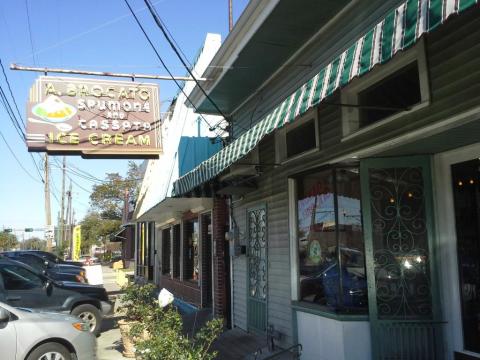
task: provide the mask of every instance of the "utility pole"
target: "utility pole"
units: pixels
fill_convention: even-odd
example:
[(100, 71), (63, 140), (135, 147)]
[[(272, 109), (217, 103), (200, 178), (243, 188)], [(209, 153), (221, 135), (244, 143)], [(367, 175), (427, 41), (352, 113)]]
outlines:
[(65, 186), (66, 158), (67, 157), (63, 156), (62, 177), (61, 203), (60, 218), (60, 242), (63, 246), (65, 243), (65, 216), (64, 218), (65, 210)]
[(232, 4), (233, 0), (228, 0), (229, 2), (229, 32), (231, 32), (233, 28), (233, 6)]
[(69, 245), (70, 251), (70, 258), (72, 258), (72, 247), (73, 249), (72, 242), (72, 225), (71, 220), (72, 200), (72, 182), (70, 181), (69, 191), (67, 193), (67, 205), (66, 218), (67, 226), (66, 237), (66, 241)]
[[(45, 153), (45, 159), (44, 163), (45, 173), (45, 187), (44, 191), (45, 199), (45, 206), (46, 226), (46, 230), (50, 230), (52, 222), (51, 219), (51, 207), (50, 200), (49, 177), (49, 170), (48, 155), (49, 154)], [(52, 235), (48, 232), (46, 232), (47, 236), (47, 251), (51, 252), (52, 248)]]

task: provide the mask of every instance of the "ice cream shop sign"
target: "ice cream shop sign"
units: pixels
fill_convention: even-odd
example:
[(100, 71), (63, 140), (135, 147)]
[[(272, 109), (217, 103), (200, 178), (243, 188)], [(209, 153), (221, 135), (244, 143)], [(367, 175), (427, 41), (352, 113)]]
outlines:
[(155, 157), (161, 153), (161, 142), (158, 86), (153, 84), (119, 81), (104, 81), (88, 79), (52, 77), (45, 76), (38, 78), (30, 91), (30, 100), (27, 106), (27, 143), (29, 151), (57, 154), (80, 154), (86, 157)]

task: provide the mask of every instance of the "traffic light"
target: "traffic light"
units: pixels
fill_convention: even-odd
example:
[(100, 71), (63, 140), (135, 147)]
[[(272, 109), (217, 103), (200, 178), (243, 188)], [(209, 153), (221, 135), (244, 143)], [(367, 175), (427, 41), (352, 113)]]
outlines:
[(25, 228), (25, 230), (23, 231), (28, 232), (33, 232), (33, 228)]
[(13, 232), (13, 229), (11, 228), (4, 228), (4, 230), (3, 231), (7, 233), (9, 233)]

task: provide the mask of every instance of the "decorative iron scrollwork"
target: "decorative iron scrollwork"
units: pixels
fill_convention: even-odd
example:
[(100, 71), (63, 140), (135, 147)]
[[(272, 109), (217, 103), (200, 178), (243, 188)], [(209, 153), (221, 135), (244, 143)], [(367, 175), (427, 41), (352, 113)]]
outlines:
[(249, 228), (248, 232), (249, 236), (248, 251), (249, 287), (249, 296), (261, 300), (266, 299), (267, 287), (267, 283), (266, 242), (267, 233), (266, 232), (266, 210), (263, 208), (253, 210), (248, 211), (248, 220)]
[(404, 319), (431, 318), (432, 312), (431, 286), (429, 268), (429, 262), (428, 237), (422, 167), (406, 168), (369, 169), (370, 200), (372, 223), (373, 251), (378, 317), (382, 319)]

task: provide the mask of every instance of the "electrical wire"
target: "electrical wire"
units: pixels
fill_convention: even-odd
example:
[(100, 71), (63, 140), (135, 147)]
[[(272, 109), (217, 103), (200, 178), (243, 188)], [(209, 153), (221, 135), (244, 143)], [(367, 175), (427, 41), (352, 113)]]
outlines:
[(168, 35), (163, 24), (158, 14), (153, 6), (149, 0), (144, 0), (144, 1), (156, 23), (165, 37), (170, 46), (184, 66), (196, 84), (197, 86), (218, 112), (226, 121), (227, 119), (226, 115), (223, 112), (205, 91), (190, 69), (190, 68), (183, 59), (175, 45)]
[(0, 135), (11, 154), (14, 158), (21, 169), (33, 180), (37, 182), (39, 182), (39, 180), (35, 178), (31, 175), (29, 171), (27, 171), (23, 165), (21, 163), (13, 151), (5, 137), (1, 131), (0, 130)]
[[(154, 45), (140, 21), (127, 0), (124, 1), (131, 13), (142, 32), (164, 68), (174, 82), (197, 112), (198, 110), (189, 97), (183, 88), (175, 78), (167, 66)], [(208, 122), (202, 114), (199, 114), (201, 117), (210, 128), (212, 128), (211, 124)], [(217, 137), (221, 137), (220, 135), (216, 133)], [(222, 137), (222, 143), (224, 141)]]
[(25, 141), (26, 137), (21, 125), (19, 123), (14, 113), (13, 112), (11, 107), (5, 94), (3, 89), (0, 84), (0, 99), (5, 110), (17, 133), (22, 141)]
[[(77, 172), (66, 166), (65, 171), (68, 173), (76, 176), (84, 180), (86, 180), (94, 183), (98, 185), (99, 181), (90, 178), (80, 174)], [(62, 170), (63, 169), (63, 165), (52, 165), (52, 167)], [(100, 182), (102, 183), (105, 183), (105, 181)]]
[[(25, 133), (23, 131), (21, 126), (18, 121), (12, 108), (7, 98), (3, 89), (0, 84), (0, 97), (2, 104), (4, 107), (10, 119), (22, 141), (25, 141), (26, 139)], [(44, 180), (40, 170), (32, 154), (30, 152), (29, 154), (32, 160), (40, 178), (43, 183), (45, 181)]]
[(23, 124), (24, 126), (25, 124), (25, 122), (24, 122), (20, 113), (18, 105), (13, 94), (13, 92), (10, 83), (6, 74), (5, 69), (2, 61), (0, 57), (0, 64), (5, 80), (6, 83), (10, 93), (11, 97), (12, 98), (19, 117), (22, 120)]
[(30, 41), (31, 48), (32, 52), (32, 56), (34, 64), (36, 65), (36, 58), (34, 50), (33, 39), (31, 28), (31, 24), (29, 11), (28, 0), (25, 0), (26, 12), (27, 17), (28, 29)]
[(79, 188), (84, 191), (90, 194), (92, 193), (92, 190), (88, 190), (82, 186), (74, 180), (73, 179), (72, 177), (68, 176), (67, 176), (69, 180)]

